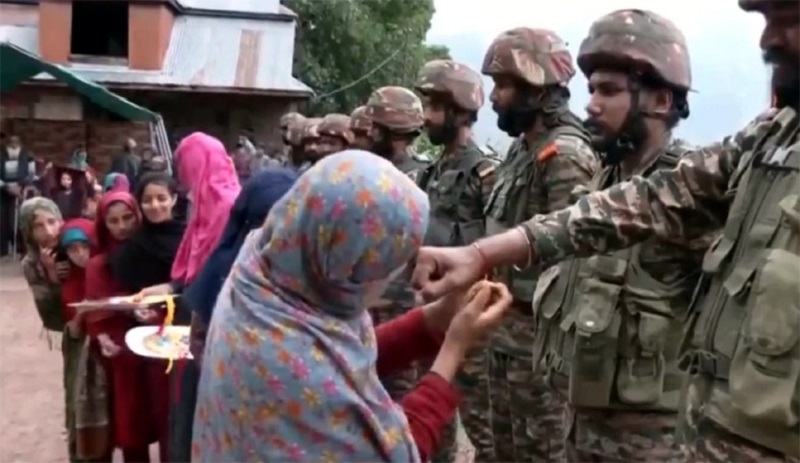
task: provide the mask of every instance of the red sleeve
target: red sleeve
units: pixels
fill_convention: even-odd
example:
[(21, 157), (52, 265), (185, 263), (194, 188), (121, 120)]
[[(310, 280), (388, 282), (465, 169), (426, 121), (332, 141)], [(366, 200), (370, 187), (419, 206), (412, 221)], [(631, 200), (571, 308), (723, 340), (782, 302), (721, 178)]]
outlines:
[(408, 369), (415, 360), (435, 356), (442, 342), (442, 337), (431, 333), (426, 326), (424, 311), (420, 308), (416, 308), (401, 316), (379, 325), (375, 328), (378, 354), (376, 369), (380, 376)]
[(404, 396), (400, 403), (409, 423), (410, 429), (422, 461), (429, 461), (441, 442), (442, 436), (446, 427), (454, 418), (461, 401), (460, 395), (454, 386), (435, 373), (429, 372), (424, 376), (413, 390)]

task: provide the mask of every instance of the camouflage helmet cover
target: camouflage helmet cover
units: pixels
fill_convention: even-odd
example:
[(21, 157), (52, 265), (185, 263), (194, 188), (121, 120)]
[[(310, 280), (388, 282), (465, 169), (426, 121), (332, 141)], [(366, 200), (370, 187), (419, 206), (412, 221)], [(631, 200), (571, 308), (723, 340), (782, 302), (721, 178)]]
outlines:
[(615, 61), (632, 65), (635, 71), (650, 75), (678, 88), (689, 90), (691, 86), (691, 74), (689, 54), (684, 35), (671, 21), (653, 12), (645, 10), (626, 9), (616, 11), (602, 17), (591, 25), (588, 35), (581, 44), (577, 59), (578, 65), (585, 75), (589, 76), (593, 70), (604, 62), (611, 63)]
[(403, 133), (417, 131), (424, 125), (423, 111), (421, 101), (414, 92), (404, 87), (392, 86), (385, 86), (374, 91), (369, 98), (366, 107), (366, 114), (373, 124), (381, 125), (393, 131)]
[(457, 107), (468, 111), (477, 111), (484, 105), (484, 96), (483, 83), (480, 75), (468, 66), (451, 60), (434, 60), (426, 63), (421, 70), (414, 88), (422, 94), (435, 93), (447, 95)]
[(322, 119), (317, 128), (318, 135), (322, 135), (342, 138), (348, 144), (352, 144), (354, 137), (350, 129), (351, 120), (349, 116), (342, 114), (333, 113), (327, 115)]
[(288, 129), (288, 127), (292, 122), (300, 120), (305, 119), (305, 117), (299, 113), (295, 112), (290, 112), (281, 116), (280, 120), (279, 125), (281, 129)]
[(567, 45), (556, 33), (549, 30), (520, 27), (503, 32), (494, 39), (485, 55), (481, 71), (485, 75), (507, 74), (518, 78), (534, 86), (567, 85), (576, 72)]
[(303, 143), (313, 139), (319, 138), (320, 135), (318, 130), (319, 126), (323, 119), (321, 118), (307, 118), (303, 126), (303, 130), (301, 140)]
[(303, 136), (308, 119), (301, 117), (302, 118), (297, 118), (289, 122), (286, 129), (286, 137), (289, 144), (296, 147), (301, 145), (303, 141)]
[(366, 114), (367, 106), (359, 106), (351, 113), (350, 118), (350, 129), (353, 130), (368, 131), (371, 127), (371, 122), (370, 118)]

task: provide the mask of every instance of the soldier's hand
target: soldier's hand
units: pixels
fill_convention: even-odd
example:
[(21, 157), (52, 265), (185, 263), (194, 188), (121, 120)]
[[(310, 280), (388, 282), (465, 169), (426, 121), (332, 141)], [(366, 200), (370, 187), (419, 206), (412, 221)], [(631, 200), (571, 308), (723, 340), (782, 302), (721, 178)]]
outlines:
[(486, 272), (485, 263), (478, 248), (474, 246), (441, 248), (435, 247), (423, 247), (419, 252), (412, 277), (412, 284), (422, 295), (425, 301), (434, 301), (453, 291), (463, 291), (467, 289), (483, 277)]

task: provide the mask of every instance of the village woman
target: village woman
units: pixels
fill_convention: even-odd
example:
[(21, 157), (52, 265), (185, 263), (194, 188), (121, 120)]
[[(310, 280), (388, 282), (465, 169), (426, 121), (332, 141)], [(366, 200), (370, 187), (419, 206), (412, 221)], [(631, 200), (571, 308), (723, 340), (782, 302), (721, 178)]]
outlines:
[[(377, 356), (398, 356), (395, 368), (409, 359), (398, 336), (377, 338), (366, 307), (380, 297), (390, 281), (399, 274), (421, 246), (428, 222), (429, 204), (423, 192), (389, 162), (364, 151), (346, 151), (323, 159), (304, 174), (270, 213), (263, 227), (249, 235), (219, 296), (209, 330), (195, 418), (192, 462), (240, 461), (325, 461), (416, 462), (428, 460), (447, 421), (453, 417), (459, 399), (450, 383), (471, 344), (495, 325), (511, 300), (506, 291), (484, 319), (480, 314), (490, 298), (484, 289), (474, 303), (456, 317), (430, 373), (424, 377), (402, 407), (393, 402), (377, 377)], [(394, 325), (414, 331), (402, 333), (411, 345), (419, 340), (426, 315), (419, 309)]]
[[(173, 211), (177, 198), (177, 186), (175, 180), (166, 173), (151, 173), (141, 177), (136, 195), (136, 199), (143, 217), (141, 227), (108, 258), (112, 274), (125, 294), (134, 294), (149, 286), (168, 280), (172, 266), (185, 230), (185, 223), (174, 218)], [(169, 377), (165, 372), (166, 364), (162, 361), (142, 358), (141, 362), (145, 364), (143, 371), (147, 378), (150, 414), (155, 423), (159, 441), (161, 458), (166, 460), (168, 452), (169, 394)], [(161, 324), (165, 314), (146, 309), (136, 311), (138, 322), (145, 324)]]
[[(158, 388), (165, 388), (164, 384), (148, 384), (147, 361), (132, 353), (125, 344), (124, 338), (127, 331), (139, 324), (129, 313), (107, 310), (98, 310), (85, 314), (85, 328), (97, 347), (107, 371), (112, 400), (111, 413), (114, 447), (121, 448), (125, 462), (150, 462), (148, 445), (160, 439), (158, 422), (162, 417), (154, 417), (151, 394), (159, 394)], [(114, 277), (111, 267), (111, 257), (136, 231), (140, 222), (138, 204), (128, 192), (115, 191), (104, 194), (98, 205), (96, 227), (99, 255), (92, 257), (87, 265), (85, 298), (93, 300), (122, 295), (126, 293), (118, 279)], [(164, 448), (166, 442), (159, 442), (160, 448)], [(168, 461), (162, 454), (161, 461)]]
[[(215, 138), (203, 133), (196, 132), (183, 139), (175, 152), (178, 180), (189, 189), (188, 198), (190, 204), (186, 231), (182, 240), (170, 272), (170, 282), (148, 288), (139, 293), (140, 296), (151, 294), (179, 293), (196, 278), (221, 238), (233, 204), (241, 189), (231, 160), (221, 142)], [(173, 374), (170, 389), (172, 395), (170, 417), (170, 461), (176, 463), (190, 461), (190, 451), (194, 410), (199, 369), (194, 361), (185, 361)], [(191, 317), (189, 311), (179, 298), (180, 309), (175, 324), (189, 324)]]
[[(20, 208), (20, 225), (27, 252), (22, 261), (22, 268), (25, 279), (32, 293), (35, 306), (44, 328), (49, 331), (63, 332), (66, 324), (62, 309), (61, 292), (61, 285), (69, 270), (68, 262), (57, 262), (59, 235), (63, 222), (59, 209), (52, 200), (42, 197), (36, 197), (23, 202)], [(68, 348), (62, 348), (64, 366), (64, 382), (65, 388), (68, 382), (67, 376)], [(71, 461), (75, 458), (73, 445), (68, 446)], [(73, 442), (72, 435), (68, 435), (68, 445)], [(65, 411), (69, 408), (68, 399), (65, 403)], [(64, 336), (62, 342), (68, 341), (68, 337)]]
[(196, 362), (201, 364), (206, 332), (217, 297), (239, 251), (249, 232), (261, 226), (271, 208), (290, 188), (297, 178), (296, 171), (286, 168), (271, 168), (255, 174), (245, 185), (235, 201), (221, 239), (216, 248), (190, 286), (183, 292), (183, 303), (192, 310), (191, 351)]

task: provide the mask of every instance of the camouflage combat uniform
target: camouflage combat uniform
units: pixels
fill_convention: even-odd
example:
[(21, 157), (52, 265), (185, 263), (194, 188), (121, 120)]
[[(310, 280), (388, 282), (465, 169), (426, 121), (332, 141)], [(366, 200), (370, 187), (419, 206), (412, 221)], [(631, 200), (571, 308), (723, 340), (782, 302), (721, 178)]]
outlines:
[[(653, 238), (633, 247), (615, 253), (566, 262), (549, 268), (540, 276), (533, 302), (537, 328), (534, 365), (547, 375), (550, 385), (567, 400), (565, 442), (567, 460), (571, 462), (604, 461), (684, 461), (685, 455), (675, 438), (680, 378), (677, 366), (679, 346), (686, 324), (691, 296), (699, 278), (702, 256), (715, 236), (713, 232), (692, 240), (675, 242)], [(651, 12), (636, 10), (619, 10), (595, 21), (582, 45), (576, 61), (588, 79), (595, 70), (611, 69), (625, 72), (631, 65), (650, 70), (653, 77), (678, 90), (688, 91), (691, 85), (689, 58), (684, 36), (670, 21)], [(658, 170), (672, 169), (690, 148), (686, 143), (666, 138), (662, 146), (649, 153), (625, 153), (643, 160), (630, 175), (649, 176)], [(624, 180), (620, 164), (609, 164), (599, 172), (588, 187), (589, 191), (603, 190)], [(634, 109), (627, 117), (645, 117)], [(593, 320), (590, 327), (580, 324), (585, 320)]]
[[(800, 454), (800, 390), (797, 383), (800, 376), (800, 284), (800, 135), (800, 117), (796, 108), (783, 107), (766, 118), (759, 118), (736, 134), (683, 157), (674, 170), (656, 172), (648, 178), (639, 177), (580, 199), (575, 205), (549, 215), (536, 217), (524, 225), (541, 265), (550, 265), (569, 257), (581, 257), (621, 250), (655, 237), (676, 244), (686, 244), (720, 227), (724, 230), (705, 255), (701, 265), (704, 274), (689, 309), (690, 318), (679, 367), (686, 372), (682, 382), (678, 429), (687, 446), (689, 462), (774, 462), (797, 461)], [(597, 332), (600, 320), (593, 314), (575, 320), (575, 325)], [(757, 0), (740, 1), (748, 8), (758, 8)]]
[[(485, 236), (485, 220), (484, 211), (494, 185), (494, 172), (499, 161), (485, 155), (471, 139), (454, 151), (444, 153), (420, 175), (419, 185), (429, 196), (431, 208), (431, 218), (425, 245), (434, 246), (457, 246), (469, 244)], [(457, 383), (464, 399), (458, 417), (477, 452), (482, 455), (493, 454), (493, 443), (490, 424), (490, 415), (488, 369), (486, 353), (480, 350), (471, 353), (465, 361), (457, 378)], [(449, 101), (454, 111), (476, 113), (484, 104), (483, 83), (479, 74), (465, 65), (447, 60), (436, 60), (428, 63), (421, 69), (416, 88), (421, 94)], [(456, 448), (456, 422), (447, 428), (438, 453), (434, 455), (432, 462), (453, 461)], [(430, 363), (426, 362), (420, 368), (420, 376), (430, 369)]]
[[(539, 268), (520, 269), (516, 268), (500, 268), (497, 278), (507, 284), (515, 301), (502, 326), (497, 331), (490, 345), (490, 384), (495, 455), (477, 456), (479, 462), (492, 457), (499, 461), (557, 461), (563, 459), (562, 423), (564, 402), (546, 386), (542, 377), (533, 373), (534, 321), (531, 304)], [(589, 182), (600, 165), (590, 145), (589, 136), (576, 116), (564, 107), (558, 117), (529, 145), (524, 134), (514, 141), (506, 157), (496, 171), (496, 184), (486, 208), (488, 234), (495, 234), (518, 225), (537, 214), (558, 210), (571, 204), (571, 192), (575, 187)], [(517, 28), (501, 34), (491, 45), (485, 57), (482, 72), (489, 75), (510, 75), (529, 85), (538, 87), (556, 85), (566, 86), (575, 72), (566, 44), (552, 31)]]
[[(366, 105), (365, 115), (374, 126), (381, 126), (393, 133), (402, 134), (418, 134), (423, 124), (422, 104), (418, 97), (410, 90), (400, 87), (389, 86), (377, 89), (371, 95)], [(410, 286), (409, 275), (404, 275), (391, 283), (379, 305), (369, 308), (376, 326), (403, 314), (415, 306), (414, 293)], [(393, 399), (398, 400), (413, 388), (417, 381), (417, 372), (415, 368), (411, 368), (381, 378), (383, 384)], [(429, 164), (425, 159), (415, 153), (409, 145), (404, 156), (397, 156), (391, 160), (399, 170), (405, 173), (416, 182), (420, 174)]]
[(354, 141), (351, 143), (351, 147), (360, 149), (369, 150), (369, 133), (371, 126), (371, 121), (366, 114), (366, 106), (359, 106), (350, 114), (350, 130), (354, 137)]
[(317, 127), (317, 132), (320, 137), (319, 148), (323, 157), (343, 150), (350, 146), (353, 142), (354, 136), (350, 129), (351, 121), (350, 117), (344, 114), (332, 113), (326, 115), (321, 121)]
[(287, 166), (291, 166), (295, 161), (292, 157), (299, 153), (301, 132), (296, 129), (302, 126), (306, 118), (302, 115), (296, 112), (290, 112), (282, 116), (279, 121), (279, 127), (285, 143), (287, 143), (284, 161)]

